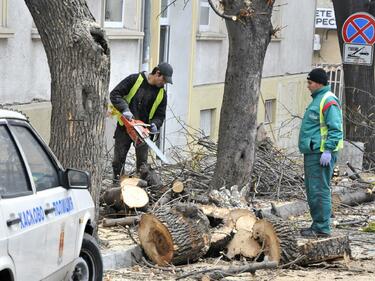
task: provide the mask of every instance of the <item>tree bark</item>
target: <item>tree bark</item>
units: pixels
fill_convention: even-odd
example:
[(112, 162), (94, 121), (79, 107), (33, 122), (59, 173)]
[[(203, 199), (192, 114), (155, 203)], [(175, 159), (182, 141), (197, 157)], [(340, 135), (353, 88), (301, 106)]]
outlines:
[[(375, 120), (375, 113), (373, 93), (375, 89), (374, 72), (374, 56), (372, 66), (348, 64), (343, 64), (345, 87), (345, 120), (346, 138), (352, 141), (359, 141), (365, 143), (366, 159), (375, 159), (374, 155), (375, 147), (375, 126), (373, 125)], [(357, 12), (366, 12), (375, 15), (375, 6), (373, 1), (363, 0), (333, 0), (337, 26), (338, 36), (341, 54), (343, 54), (343, 48), (342, 27), (346, 19), (351, 15)]]
[(257, 109), (263, 65), (266, 50), (271, 38), (272, 28), (271, 17), (273, 2), (262, 0), (245, 1), (241, 0), (229, 1), (222, 1), (226, 15), (237, 15), (237, 21), (226, 19), (229, 43), (228, 60), (225, 81), (223, 101), (221, 109), (216, 170), (211, 185), (215, 190), (225, 185), (228, 188), (234, 185), (243, 186), (250, 181), (255, 155), (255, 143), (257, 128)]
[(33, 18), (41, 38), (47, 56), (51, 77), (51, 101), (52, 105), (51, 128), (51, 136), (50, 145), (55, 154), (64, 167), (73, 167), (84, 170), (89, 171), (91, 175), (91, 184), (90, 191), (97, 207), (96, 218), (98, 214), (98, 209), (102, 172), (103, 160), (102, 162), (105, 118), (110, 71), (110, 52), (104, 30), (96, 22), (87, 5), (86, 0), (66, 0), (54, 1), (24, 0)]
[(152, 261), (161, 266), (165, 266), (169, 264), (177, 265), (191, 262), (198, 259), (207, 253), (210, 244), (211, 234), (209, 231), (209, 222), (206, 216), (193, 205), (185, 205), (181, 204), (173, 207), (163, 207), (159, 209), (152, 214), (144, 214), (141, 218), (138, 229), (139, 239), (143, 248), (147, 255)]

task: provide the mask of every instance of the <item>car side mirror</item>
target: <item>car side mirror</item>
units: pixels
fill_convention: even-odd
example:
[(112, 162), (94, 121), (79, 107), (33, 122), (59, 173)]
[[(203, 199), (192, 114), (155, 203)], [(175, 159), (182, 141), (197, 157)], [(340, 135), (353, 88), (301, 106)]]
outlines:
[(89, 187), (90, 183), (90, 176), (88, 172), (78, 170), (74, 169), (66, 169), (65, 173), (67, 181), (67, 188), (70, 189), (86, 189)]

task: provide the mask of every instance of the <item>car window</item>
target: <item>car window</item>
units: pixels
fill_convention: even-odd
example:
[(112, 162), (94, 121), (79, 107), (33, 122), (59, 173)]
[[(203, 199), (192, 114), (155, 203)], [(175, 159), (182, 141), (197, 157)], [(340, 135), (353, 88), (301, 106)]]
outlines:
[(59, 186), (59, 182), (58, 175), (56, 168), (50, 158), (32, 132), (28, 128), (21, 126), (12, 126), (11, 129), (14, 133), (22, 148), (26, 156), (27, 162), (30, 168), (37, 191), (45, 190), (46, 189)]
[(4, 195), (9, 196), (20, 194), (31, 190), (30, 185), (28, 181), (27, 173), (19, 152), (6, 127), (3, 124), (0, 128), (0, 191), (0, 195)]

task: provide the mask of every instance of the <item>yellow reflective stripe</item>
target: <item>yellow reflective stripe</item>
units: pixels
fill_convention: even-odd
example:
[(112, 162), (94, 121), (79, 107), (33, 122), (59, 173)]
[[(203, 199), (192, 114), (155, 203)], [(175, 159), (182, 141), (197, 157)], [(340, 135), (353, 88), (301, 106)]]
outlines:
[(110, 116), (115, 116), (120, 125), (122, 126), (124, 125), (123, 122), (122, 123), (120, 116), (121, 118), (121, 112), (120, 112), (111, 104), (110, 103), (108, 107), (109, 113), (112, 115)]
[(127, 96), (124, 97), (124, 98), (129, 105), (132, 99), (135, 95), (137, 92), (143, 81), (143, 78), (141, 74), (140, 73), (135, 83), (129, 92)]
[[(142, 83), (144, 79), (140, 73), (135, 83), (131, 89), (128, 95), (124, 97), (124, 100), (129, 104), (137, 92)], [(164, 97), (164, 89), (162, 88), (160, 89), (149, 114), (149, 119), (150, 121), (153, 117), (158, 107), (162, 101)], [(121, 116), (121, 112), (119, 112), (111, 103), (109, 106), (109, 111), (112, 116), (116, 116), (117, 120), (122, 127), (123, 123), (120, 118)]]
[(165, 89), (161, 88), (158, 93), (157, 97), (154, 102), (150, 112), (149, 115), (149, 120), (153, 120), (152, 119), (158, 107), (162, 101), (164, 96), (164, 90)]
[[(327, 92), (323, 97), (320, 103), (320, 130), (321, 138), (320, 151), (322, 152), (324, 151), (324, 147), (328, 134), (328, 129), (325, 123), (323, 111), (323, 109), (325, 102), (328, 97), (333, 97), (338, 98), (331, 92)], [(338, 150), (343, 148), (343, 140), (341, 139), (338, 144), (334, 150), (334, 151), (338, 151)], [(342, 125), (341, 127), (341, 131), (343, 131)]]

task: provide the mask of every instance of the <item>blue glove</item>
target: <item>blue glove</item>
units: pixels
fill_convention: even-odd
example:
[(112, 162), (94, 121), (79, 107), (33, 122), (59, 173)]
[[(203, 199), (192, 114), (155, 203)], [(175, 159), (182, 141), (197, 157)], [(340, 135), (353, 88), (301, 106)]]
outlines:
[(150, 132), (154, 134), (157, 133), (158, 130), (156, 125), (153, 123), (151, 123), (150, 126)]
[(330, 165), (331, 157), (331, 152), (329, 151), (324, 151), (321, 156), (320, 160), (320, 164), (323, 166), (328, 166)]
[(124, 111), (122, 114), (127, 120), (131, 121), (133, 118), (133, 113), (132, 115), (131, 111), (127, 110), (128, 111)]

